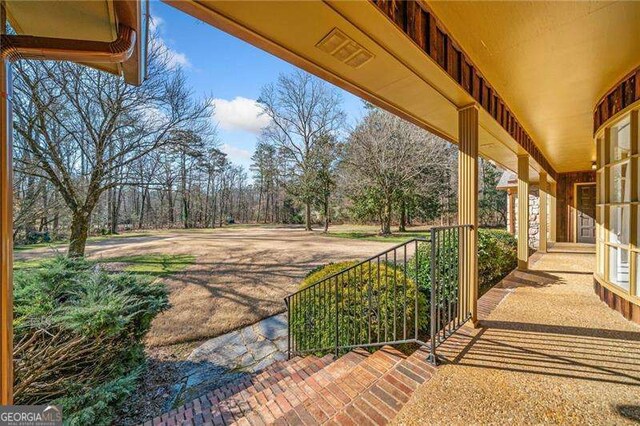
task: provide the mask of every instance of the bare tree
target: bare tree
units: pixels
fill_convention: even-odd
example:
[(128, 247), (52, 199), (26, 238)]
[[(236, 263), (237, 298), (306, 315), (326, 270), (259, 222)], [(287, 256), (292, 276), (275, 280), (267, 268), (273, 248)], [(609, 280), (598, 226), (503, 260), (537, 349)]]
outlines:
[(265, 114), (271, 118), (271, 123), (263, 131), (263, 138), (273, 144), (282, 154), (289, 166), (285, 169), (289, 174), (284, 180), (287, 191), (305, 206), (305, 228), (311, 231), (311, 209), (316, 196), (317, 186), (313, 159), (321, 138), (327, 136), (335, 136), (344, 125), (345, 114), (340, 107), (341, 98), (337, 90), (321, 80), (301, 71), (286, 75), (280, 75), (276, 83), (265, 86), (259, 99)]
[(129, 177), (124, 173), (133, 162), (171, 141), (171, 134), (186, 127), (197, 132), (207, 132), (210, 103), (194, 102), (181, 72), (168, 66), (166, 53), (156, 49), (151, 55), (148, 79), (141, 87), (128, 86), (122, 79), (74, 64), (57, 62), (19, 62), (15, 67), (15, 107), (17, 144), (32, 156), (37, 169), (32, 174), (49, 180), (60, 194), (72, 215), (68, 256), (83, 256), (92, 214), (104, 192), (126, 183)]
[(444, 155), (442, 151), (443, 142), (433, 135), (389, 113), (373, 108), (351, 134), (346, 145), (342, 168), (342, 181), (356, 197), (362, 197), (377, 210), (380, 223), (380, 234), (387, 235), (391, 233), (392, 210), (395, 202), (402, 199), (407, 193), (419, 191), (428, 192), (429, 188), (419, 177), (441, 162)]

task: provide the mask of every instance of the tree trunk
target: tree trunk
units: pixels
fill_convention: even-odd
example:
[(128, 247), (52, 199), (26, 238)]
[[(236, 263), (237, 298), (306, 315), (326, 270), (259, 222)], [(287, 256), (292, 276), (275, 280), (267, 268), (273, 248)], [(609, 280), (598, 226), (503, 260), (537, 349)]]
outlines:
[(404, 199), (402, 199), (400, 205), (400, 215), (399, 228), (399, 232), (405, 232), (406, 230), (406, 204)]
[(387, 199), (383, 208), (381, 220), (381, 235), (391, 235), (391, 212), (392, 208), (391, 204), (392, 204), (390, 199)]
[(311, 205), (309, 202), (305, 203), (305, 229), (306, 231), (310, 231), (312, 230), (311, 223)]
[(88, 236), (89, 221), (90, 215), (83, 211), (74, 211), (72, 214), (71, 230), (70, 241), (68, 249), (68, 256), (73, 258), (84, 257), (87, 238)]
[(324, 233), (328, 233), (329, 226), (330, 222), (329, 211), (329, 197), (325, 195), (324, 204)]

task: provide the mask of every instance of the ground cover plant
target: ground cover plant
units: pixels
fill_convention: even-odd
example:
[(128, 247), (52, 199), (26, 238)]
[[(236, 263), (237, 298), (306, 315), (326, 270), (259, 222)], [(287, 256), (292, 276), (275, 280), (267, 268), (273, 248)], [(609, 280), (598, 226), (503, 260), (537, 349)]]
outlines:
[(143, 370), (145, 361), (142, 341), (154, 317), (168, 307), (167, 293), (164, 286), (130, 273), (109, 273), (94, 262), (59, 257), (41, 262), (38, 266), (16, 270), (14, 280), (15, 314), (14, 318), (15, 398), (17, 404), (55, 403), (62, 405), (66, 423), (72, 424), (110, 424), (116, 408), (135, 388), (136, 380)]

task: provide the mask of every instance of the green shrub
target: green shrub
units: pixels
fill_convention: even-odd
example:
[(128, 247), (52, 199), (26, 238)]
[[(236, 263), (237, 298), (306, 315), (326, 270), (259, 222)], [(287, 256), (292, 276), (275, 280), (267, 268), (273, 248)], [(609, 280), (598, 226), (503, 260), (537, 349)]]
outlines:
[[(404, 339), (404, 318), (406, 313), (407, 325), (407, 335), (410, 339), (415, 334), (414, 317), (415, 288), (417, 281), (419, 292), (419, 336), (424, 339), (428, 338), (429, 331), (431, 276), (431, 244), (429, 240), (417, 242), (417, 252), (404, 263), (396, 265), (373, 262), (358, 266), (356, 261), (336, 263), (317, 268), (310, 272), (300, 285), (300, 289), (307, 289), (293, 298), (290, 308), (294, 350), (321, 349), (328, 350), (334, 347), (336, 339), (336, 283), (338, 307), (338, 346)], [(515, 239), (505, 231), (480, 229), (478, 237), (479, 295), (484, 294), (517, 266), (517, 245)], [(458, 267), (459, 249), (456, 235), (447, 235), (438, 246), (440, 260), (436, 269), (438, 276), (447, 278), (438, 281), (443, 283), (435, 305), (440, 306), (443, 323), (447, 321), (447, 314), (450, 308), (449, 303), (456, 296), (458, 289)], [(351, 272), (320, 282), (348, 268), (352, 268)], [(397, 334), (389, 333), (395, 326)]]
[(517, 242), (515, 238), (505, 230), (489, 229), (480, 229), (478, 235), (478, 257), (479, 279), (479, 295), (481, 296), (498, 283), (514, 269), (517, 267)]
[(15, 310), (14, 326), (15, 386), (15, 403), (26, 404), (57, 403), (63, 406), (65, 421), (70, 424), (110, 424), (115, 408), (134, 390), (136, 380), (144, 364), (143, 338), (155, 316), (169, 307), (167, 293), (163, 285), (150, 283), (139, 276), (128, 274), (108, 274), (91, 262), (60, 257), (43, 263), (41, 267), (16, 271), (14, 280)]
[[(339, 262), (312, 271), (300, 285), (301, 292), (292, 298), (290, 306), (291, 328), (295, 350), (302, 351), (310, 349), (329, 349), (334, 347), (336, 340), (336, 300), (339, 308), (337, 317), (339, 346), (346, 346), (358, 343), (376, 342), (401, 339), (405, 332), (411, 337), (415, 331), (414, 321), (415, 303), (415, 282), (404, 273), (401, 268), (389, 264), (373, 262), (353, 267), (356, 262)], [(419, 323), (423, 326), (427, 320), (424, 307), (426, 301), (419, 295)], [(337, 279), (321, 280), (352, 266), (349, 273), (341, 274)]]

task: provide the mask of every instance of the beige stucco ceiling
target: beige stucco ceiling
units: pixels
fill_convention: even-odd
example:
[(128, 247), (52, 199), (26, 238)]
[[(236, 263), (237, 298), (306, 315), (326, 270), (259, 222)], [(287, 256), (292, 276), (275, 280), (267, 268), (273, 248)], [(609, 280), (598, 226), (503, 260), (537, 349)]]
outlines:
[(592, 138), (593, 122), (593, 110), (598, 100), (619, 80), (640, 64), (640, 2), (629, 1), (603, 2), (582, 1), (570, 2), (522, 1), (501, 2), (493, 1), (458, 1), (454, 2), (434, 1), (429, 6), (513, 111), (556, 170), (562, 172), (590, 169), (590, 162), (595, 159), (595, 149)]

